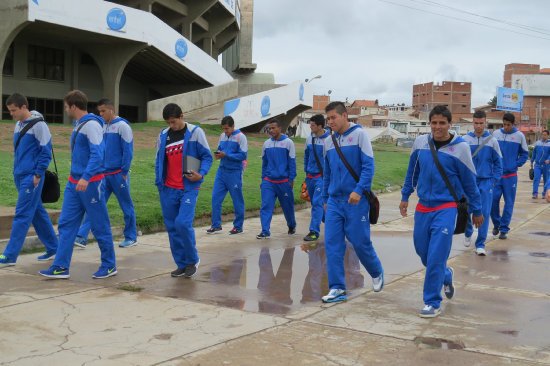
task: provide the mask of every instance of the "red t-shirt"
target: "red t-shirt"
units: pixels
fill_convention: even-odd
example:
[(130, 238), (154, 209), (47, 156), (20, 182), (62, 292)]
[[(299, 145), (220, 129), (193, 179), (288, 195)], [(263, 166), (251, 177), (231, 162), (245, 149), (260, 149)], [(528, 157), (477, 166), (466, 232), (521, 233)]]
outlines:
[(165, 158), (167, 169), (167, 173), (165, 182), (165, 186), (176, 189), (184, 189), (183, 178), (183, 146), (185, 134), (187, 126), (183, 130), (175, 131), (169, 129), (165, 149)]

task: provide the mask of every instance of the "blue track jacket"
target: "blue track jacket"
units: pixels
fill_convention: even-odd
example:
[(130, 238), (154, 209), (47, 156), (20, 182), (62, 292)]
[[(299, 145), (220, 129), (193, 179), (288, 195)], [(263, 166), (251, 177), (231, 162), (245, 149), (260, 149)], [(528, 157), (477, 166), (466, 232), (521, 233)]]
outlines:
[(239, 130), (235, 130), (229, 137), (224, 133), (221, 134), (217, 151), (221, 151), (225, 153), (225, 157), (220, 160), (220, 168), (224, 168), (230, 170), (243, 170), (243, 161), (247, 159), (247, 154), (248, 148), (246, 136)]
[[(402, 201), (407, 201), (416, 188), (420, 203), (425, 206), (433, 208), (451, 202), (455, 201), (435, 164), (428, 142), (428, 138), (432, 139), (431, 134), (419, 136), (414, 142), (402, 193)], [(476, 171), (471, 157), (470, 146), (460, 137), (455, 135), (450, 143), (440, 148), (437, 152), (438, 159), (459, 199), (466, 194), (469, 204), (469, 210), (476, 216), (482, 216), (482, 209), (479, 191), (476, 182)]]
[[(324, 155), (323, 157), (324, 142), (327, 137), (329, 137), (329, 133), (327, 129), (325, 129), (325, 132), (322, 136), (318, 137), (312, 134), (306, 138), (305, 150), (304, 161), (304, 170), (307, 174), (312, 175), (317, 175), (321, 173), (314, 155), (313, 149), (314, 147), (320, 164), (324, 170)], [(312, 146), (313, 138), (315, 138), (315, 147)]]
[[(183, 157), (188, 155), (200, 160), (201, 164), (198, 173), (204, 177), (208, 172), (212, 164), (213, 160), (207, 140), (204, 132), (200, 127), (187, 123), (187, 129), (185, 133), (183, 147)], [(169, 126), (160, 132), (157, 142), (157, 152), (155, 164), (155, 184), (159, 189), (163, 189), (166, 176), (165, 155), (166, 139), (168, 135)], [(204, 179), (194, 182), (190, 181), (184, 174), (184, 192), (195, 188), (199, 188)], [(184, 158), (181, 163), (184, 164)]]
[(532, 153), (531, 160), (530, 158), (531, 163), (535, 163), (541, 165), (545, 164), (545, 161), (550, 159), (550, 139), (549, 139), (545, 142), (541, 139), (535, 143), (534, 149)]
[(489, 132), (486, 131), (479, 139), (472, 131), (462, 138), (470, 145), (472, 155), (475, 152), (479, 145), (486, 141), (485, 144), (472, 159), (477, 173), (477, 178), (492, 178), (494, 183), (500, 181), (502, 174), (502, 156), (498, 142)]
[[(32, 128), (30, 128), (22, 138), (17, 149), (14, 153), (13, 176), (22, 175), (39, 174), (43, 176), (50, 163), (52, 158), (51, 149), (51, 135), (45, 121), (41, 121), (36, 123)], [(13, 144), (14, 149), (19, 136), (20, 132), (30, 120), (43, 117), (38, 111), (31, 111), (32, 117), (25, 121), (17, 121), (14, 129)]]
[[(70, 175), (75, 180), (83, 179), (89, 182), (91, 177), (103, 173), (104, 169), (104, 149), (103, 130), (104, 120), (100, 117), (94, 114), (88, 113), (79, 120), (74, 123), (74, 127), (71, 138), (71, 147), (74, 141), (74, 149), (71, 154), (71, 166)], [(77, 135), (74, 134), (82, 122), (89, 121), (82, 127)]]
[(514, 127), (511, 133), (505, 133), (502, 128), (493, 132), (493, 137), (495, 137), (499, 143), (503, 159), (503, 175), (509, 175), (517, 172), (518, 168), (524, 165), (527, 160), (529, 155), (526, 140), (524, 134), (519, 131)]
[(325, 139), (323, 156), (325, 160), (324, 167), (325, 170), (323, 180), (323, 201), (327, 202), (329, 196), (342, 199), (348, 199), (351, 192), (355, 192), (362, 196), (364, 191), (370, 190), (375, 168), (373, 152), (370, 140), (366, 132), (361, 126), (350, 122), (350, 128), (341, 135), (335, 132), (334, 133), (343, 154), (352, 168), (359, 177), (359, 182), (356, 182), (340, 158), (335, 148), (331, 137), (330, 136)]
[(104, 163), (105, 167), (105, 173), (110, 173), (121, 169), (123, 175), (127, 175), (130, 168), (133, 155), (133, 139), (132, 130), (127, 120), (117, 116), (109, 124), (105, 123), (104, 129), (105, 151), (105, 159)]
[(287, 179), (292, 183), (297, 175), (296, 170), (296, 160), (295, 147), (293, 141), (288, 136), (283, 134), (278, 140), (274, 140), (272, 137), (264, 142), (262, 150), (262, 180), (265, 178), (272, 181), (283, 181)]

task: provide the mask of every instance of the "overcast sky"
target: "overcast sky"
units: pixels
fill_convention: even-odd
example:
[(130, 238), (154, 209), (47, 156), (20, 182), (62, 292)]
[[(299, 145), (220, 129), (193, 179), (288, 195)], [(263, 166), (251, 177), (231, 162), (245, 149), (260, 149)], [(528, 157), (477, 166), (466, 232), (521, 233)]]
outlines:
[(323, 78), (312, 81), (315, 94), (325, 94), (332, 89), (331, 100), (378, 99), (380, 104), (404, 103), (412, 105), (412, 84), (434, 81), (472, 81), (472, 107), (483, 105), (496, 94), (496, 86), (502, 86), (504, 65), (510, 63), (527, 63), (550, 67), (550, 0), (464, 0), (460, 1), (428, 0), (254, 0), (253, 61), (258, 64), (257, 72), (274, 73), (276, 83), (288, 83), (321, 74)]

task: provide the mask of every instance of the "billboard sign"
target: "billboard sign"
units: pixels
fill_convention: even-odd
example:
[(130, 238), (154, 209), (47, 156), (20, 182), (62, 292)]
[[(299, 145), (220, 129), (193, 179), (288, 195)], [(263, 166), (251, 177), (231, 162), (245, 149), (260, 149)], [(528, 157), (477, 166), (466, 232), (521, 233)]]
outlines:
[(502, 87), (498, 87), (497, 94), (497, 104), (496, 109), (501, 110), (513, 112), (523, 112), (523, 97), (524, 93), (523, 90), (507, 88)]

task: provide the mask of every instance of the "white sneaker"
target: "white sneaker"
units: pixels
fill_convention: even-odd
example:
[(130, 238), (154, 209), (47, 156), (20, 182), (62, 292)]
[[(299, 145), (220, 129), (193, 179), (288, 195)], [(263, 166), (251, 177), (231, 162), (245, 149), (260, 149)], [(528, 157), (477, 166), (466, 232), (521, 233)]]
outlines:
[(464, 242), (463, 242), (465, 247), (470, 247), (472, 243), (472, 239), (471, 235), (470, 237), (465, 236), (464, 238)]
[(476, 248), (475, 253), (476, 255), (481, 256), (486, 256), (486, 250), (487, 249), (479, 247), (481, 248)]

